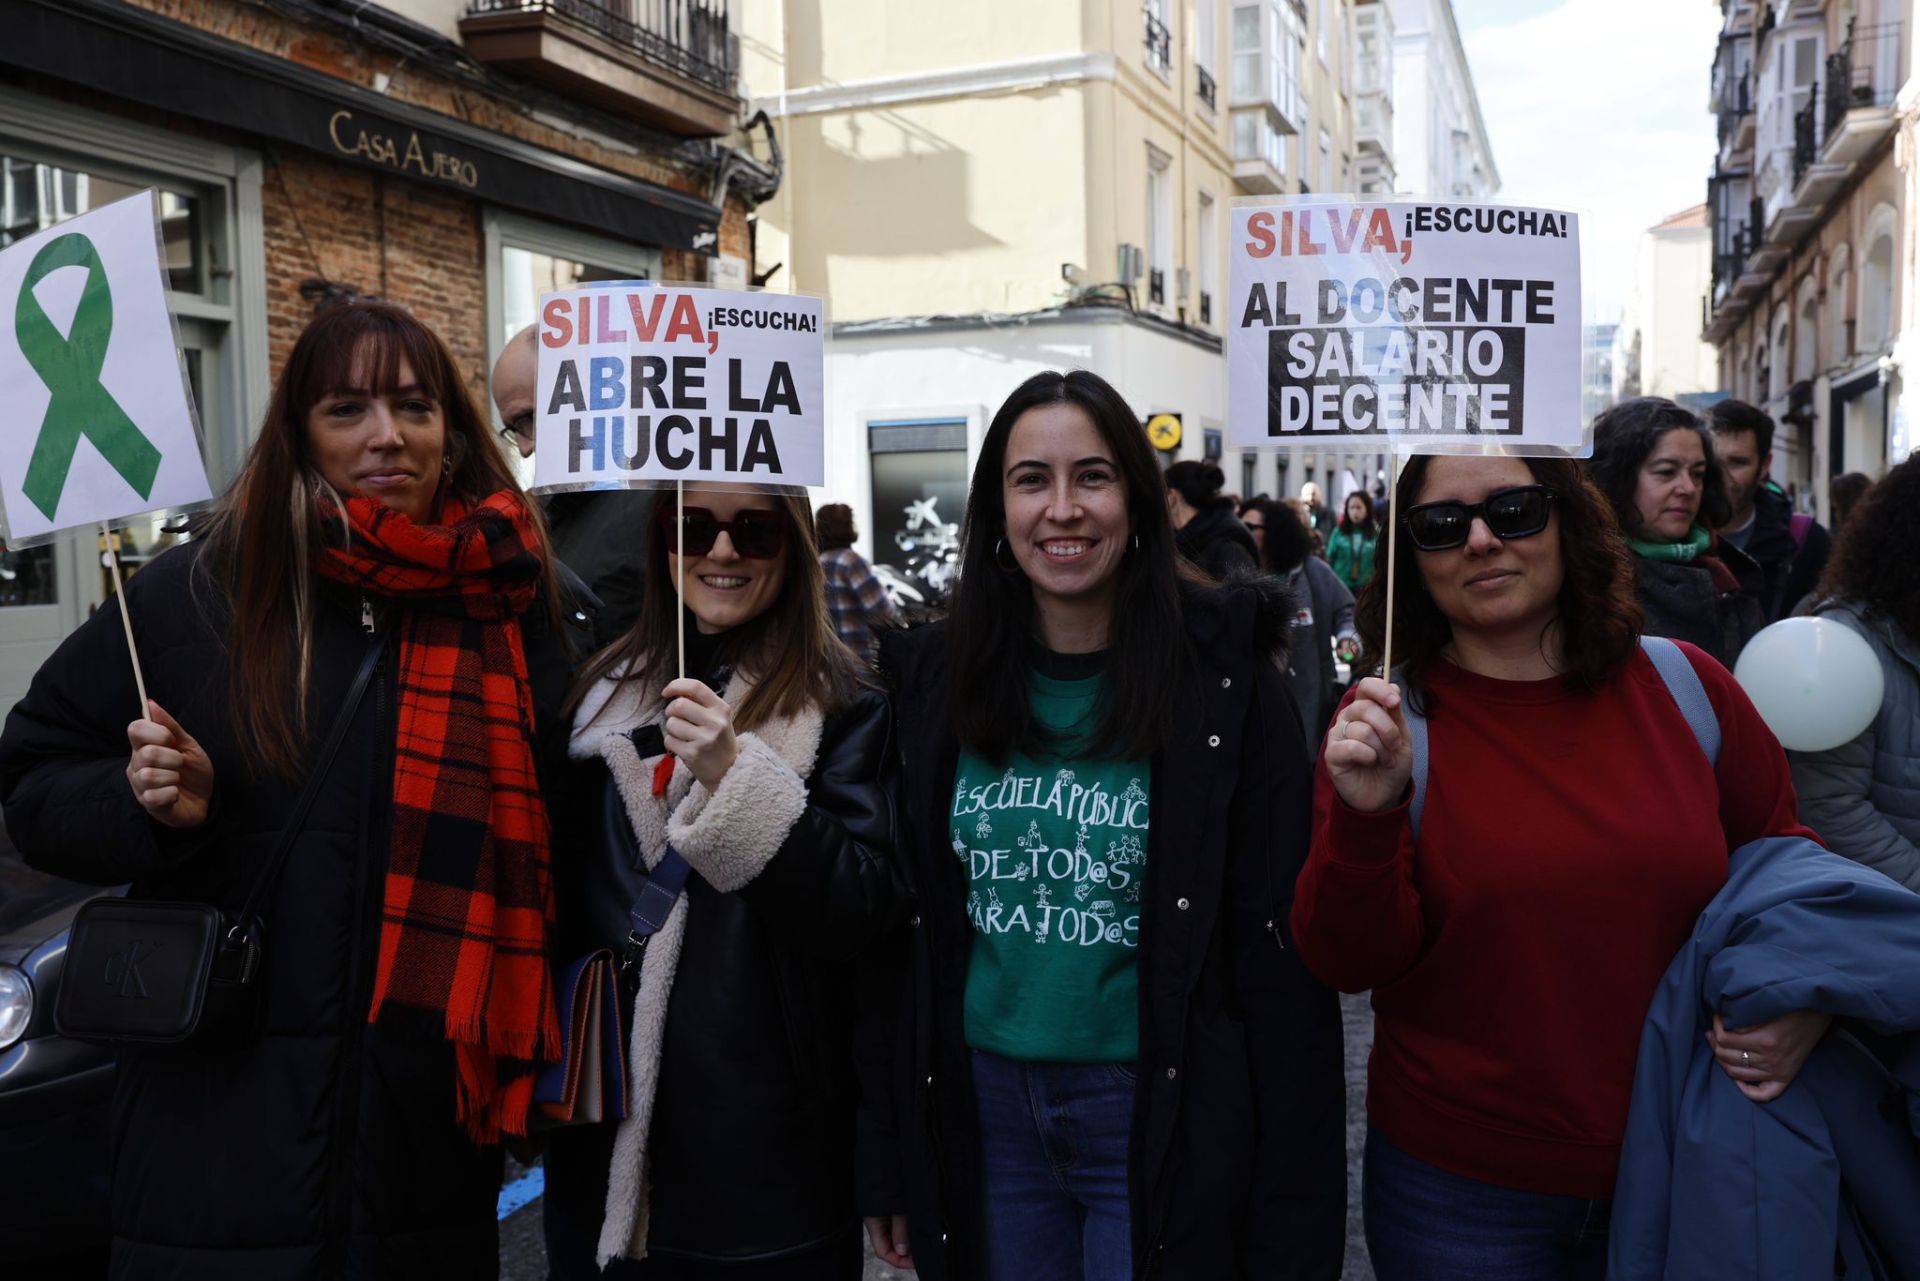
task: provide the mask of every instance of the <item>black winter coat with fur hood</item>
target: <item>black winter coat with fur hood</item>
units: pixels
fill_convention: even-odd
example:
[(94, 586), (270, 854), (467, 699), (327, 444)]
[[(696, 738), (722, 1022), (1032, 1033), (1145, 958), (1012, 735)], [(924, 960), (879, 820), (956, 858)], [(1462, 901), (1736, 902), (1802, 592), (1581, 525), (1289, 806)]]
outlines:
[[(1337, 1278), (1342, 1264), (1345, 1196), (1342, 1037), (1337, 999), (1304, 969), (1288, 932), (1294, 883), (1308, 850), (1312, 775), (1284, 673), (1276, 661), (1288, 621), (1285, 597), (1272, 585), (1249, 582), (1216, 589), (1186, 588), (1183, 609), (1191, 660), (1181, 681), (1175, 737), (1152, 757), (1148, 851), (1139, 956), (1139, 1053), (1129, 1172), (1136, 1277), (1146, 1281)], [(948, 638), (943, 624), (882, 638), (881, 665), (893, 684), (902, 756), (901, 858), (915, 879), (919, 902), (901, 960), (896, 1023), (885, 1071), (866, 1073), (892, 1081), (897, 1132), (892, 1145), (863, 1169), (863, 1209), (909, 1213), (909, 1239), (923, 1281), (969, 1281), (984, 1276), (980, 1176), (963, 1002), (972, 929), (964, 911), (968, 884), (945, 829), (959, 752), (949, 716)]]

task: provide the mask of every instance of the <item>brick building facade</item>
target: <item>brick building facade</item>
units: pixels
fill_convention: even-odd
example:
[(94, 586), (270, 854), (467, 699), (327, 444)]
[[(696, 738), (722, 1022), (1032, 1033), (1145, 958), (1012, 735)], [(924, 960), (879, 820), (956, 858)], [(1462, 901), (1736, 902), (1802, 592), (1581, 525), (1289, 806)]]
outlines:
[[(258, 426), (276, 371), (320, 300), (345, 295), (381, 296), (406, 305), (444, 337), (475, 393), (484, 397), (491, 361), (546, 288), (605, 278), (743, 281), (751, 256), (749, 214), (779, 186), (778, 146), (764, 117), (746, 128), (726, 0), (652, 0), (640, 8), (584, 0), (150, 0), (0, 0), (0, 220), (0, 245), (148, 186), (160, 188), (170, 293), (216, 492), (235, 473)], [(50, 548), (11, 552), (32, 588), (0, 586), (0, 705), (11, 702), (43, 655), (102, 597), (93, 539), (68, 538)]]

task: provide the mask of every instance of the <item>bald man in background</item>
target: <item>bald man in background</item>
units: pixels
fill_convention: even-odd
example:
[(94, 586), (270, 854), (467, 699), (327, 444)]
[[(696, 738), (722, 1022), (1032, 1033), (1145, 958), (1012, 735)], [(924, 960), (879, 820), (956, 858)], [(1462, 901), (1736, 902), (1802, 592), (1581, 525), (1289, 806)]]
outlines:
[[(643, 556), (654, 496), (647, 490), (558, 491), (541, 497), (556, 557), (588, 584), (602, 606), (591, 622), (595, 645), (600, 648), (625, 635), (639, 614), (644, 583)], [(524, 458), (532, 456), (536, 442), (537, 349), (534, 343), (535, 327), (531, 324), (510, 338), (492, 370), (491, 392), (503, 426), (502, 434)]]

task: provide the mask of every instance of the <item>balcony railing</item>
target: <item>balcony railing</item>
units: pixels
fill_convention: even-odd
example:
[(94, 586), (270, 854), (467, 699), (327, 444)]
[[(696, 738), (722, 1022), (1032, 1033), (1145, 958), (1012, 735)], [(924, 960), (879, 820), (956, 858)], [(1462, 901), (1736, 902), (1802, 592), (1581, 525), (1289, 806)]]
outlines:
[(1718, 141), (1723, 148), (1739, 127), (1742, 120), (1752, 112), (1750, 84), (1745, 77), (1725, 81), (1717, 98)]
[(613, 0), (608, 5), (589, 0), (474, 0), (467, 13), (471, 16), (536, 12), (550, 15), (592, 30), (609, 41), (632, 48), (649, 59), (722, 92), (733, 93), (735, 71), (731, 49), (728, 14), (724, 0)]
[(1214, 76), (1206, 67), (1196, 65), (1197, 79), (1197, 96), (1211, 110), (1217, 110), (1217, 86)]
[(1817, 92), (1810, 92), (1807, 101), (1793, 117), (1792, 185), (1797, 188), (1818, 155), (1818, 135)]
[(1828, 56), (1826, 67), (1826, 99), (1824, 122), (1826, 133), (1833, 133), (1851, 108), (1889, 105), (1893, 102), (1898, 88), (1897, 82), (1899, 23), (1889, 23), (1857, 29), (1850, 19), (1847, 39), (1839, 51)]
[(1149, 65), (1163, 74), (1169, 72), (1172, 66), (1170, 29), (1152, 9), (1144, 9), (1146, 58)]

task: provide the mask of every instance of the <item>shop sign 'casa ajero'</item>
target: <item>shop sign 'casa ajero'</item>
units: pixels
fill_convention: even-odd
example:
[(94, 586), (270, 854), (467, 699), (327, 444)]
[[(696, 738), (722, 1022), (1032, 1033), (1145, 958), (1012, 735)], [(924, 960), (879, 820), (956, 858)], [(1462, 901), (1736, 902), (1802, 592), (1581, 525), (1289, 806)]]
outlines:
[(328, 137), (337, 153), (403, 172), (455, 184), (469, 191), (479, 184), (479, 169), (475, 162), (463, 156), (423, 144), (418, 130), (359, 121), (352, 110), (342, 108), (333, 112), (328, 123)]

